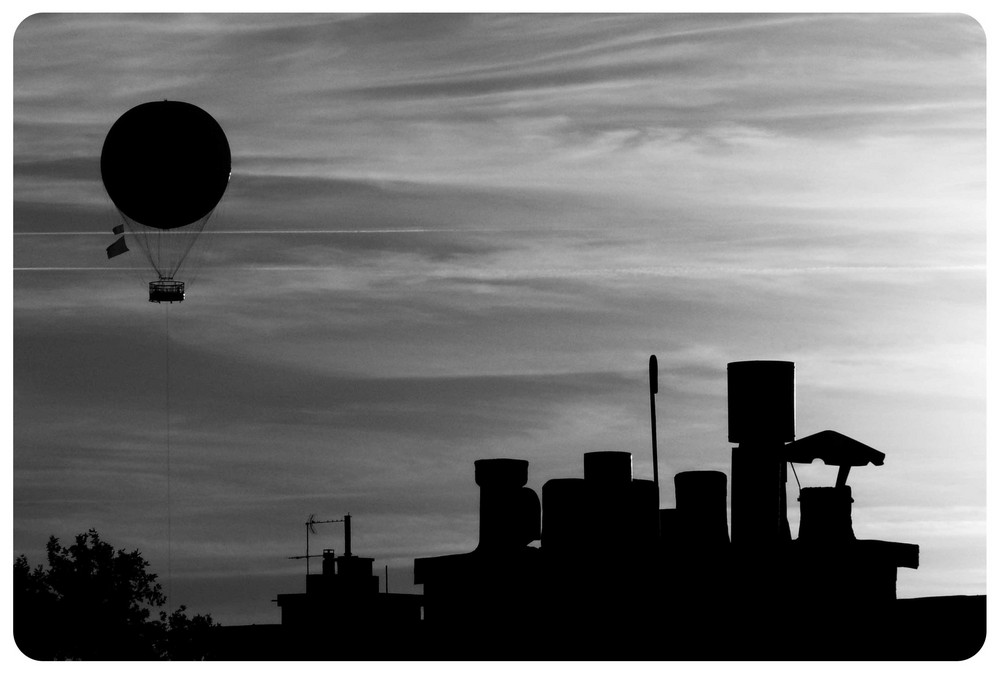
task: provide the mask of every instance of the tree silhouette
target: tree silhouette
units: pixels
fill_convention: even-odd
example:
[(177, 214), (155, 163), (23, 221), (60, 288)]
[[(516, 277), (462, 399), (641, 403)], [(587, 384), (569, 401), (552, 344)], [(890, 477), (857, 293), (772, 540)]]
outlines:
[(163, 605), (166, 600), (156, 575), (147, 571), (149, 565), (138, 551), (117, 550), (101, 539), (95, 529), (86, 533), (78, 534), (73, 545), (65, 547), (52, 535), (46, 545), (48, 569), (39, 566), (32, 569), (23, 554), (14, 562), (14, 638), (23, 653), (37, 660), (65, 659), (100, 660), (197, 659), (205, 656), (214, 623), (210, 616), (187, 617), (184, 605), (169, 616), (159, 611), (159, 619), (151, 619), (152, 610)]

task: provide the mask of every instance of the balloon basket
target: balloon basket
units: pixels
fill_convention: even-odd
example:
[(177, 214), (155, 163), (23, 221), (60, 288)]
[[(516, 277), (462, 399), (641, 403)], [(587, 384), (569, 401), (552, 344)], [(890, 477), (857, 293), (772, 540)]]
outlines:
[(184, 290), (185, 286), (184, 282), (179, 281), (160, 279), (162, 280), (149, 282), (149, 301), (157, 303), (166, 302), (170, 303), (183, 301), (185, 294)]

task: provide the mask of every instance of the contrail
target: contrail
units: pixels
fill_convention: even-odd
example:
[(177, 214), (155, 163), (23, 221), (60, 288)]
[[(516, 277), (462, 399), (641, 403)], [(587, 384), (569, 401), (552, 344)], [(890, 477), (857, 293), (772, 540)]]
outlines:
[(618, 268), (493, 270), (429, 272), (428, 276), (439, 278), (455, 278), (486, 281), (496, 280), (549, 279), (583, 279), (594, 278), (617, 279), (650, 277), (669, 278), (722, 278), (730, 276), (780, 276), (872, 273), (921, 273), (977, 272), (986, 270), (986, 265), (911, 265), (903, 266), (866, 266), (764, 267), (759, 268), (745, 267), (652, 267)]
[[(215, 235), (351, 235), (376, 234), (410, 234), (433, 233), (488, 233), (493, 232), (502, 233), (572, 231), (587, 231), (579, 228), (566, 228), (562, 229), (544, 228), (522, 228), (518, 229), (510, 228), (389, 228), (385, 229), (338, 229), (316, 230), (205, 230), (198, 236)], [(14, 236), (109, 236), (107, 231), (54, 231), (52, 232), (14, 232)]]
[(102, 271), (107, 272), (116, 271), (150, 271), (145, 267), (113, 267), (109, 266), (107, 267), (14, 267), (12, 271)]
[[(479, 271), (460, 270), (441, 272), (427, 272), (426, 276), (439, 278), (496, 279), (547, 278), (567, 278), (664, 277), (699, 277), (733, 275), (782, 275), (875, 272), (962, 272), (985, 271), (986, 265), (909, 265), (905, 266), (832, 266), (769, 268), (731, 267), (659, 267), (625, 268), (493, 270)], [(232, 267), (226, 266), (199, 267), (199, 270), (312, 272), (338, 269), (337, 265), (321, 266), (310, 265), (278, 266), (261, 265)], [(115, 271), (126, 270), (149, 271), (144, 267), (14, 267), (13, 271)], [(391, 275), (392, 271), (382, 271), (379, 276)]]

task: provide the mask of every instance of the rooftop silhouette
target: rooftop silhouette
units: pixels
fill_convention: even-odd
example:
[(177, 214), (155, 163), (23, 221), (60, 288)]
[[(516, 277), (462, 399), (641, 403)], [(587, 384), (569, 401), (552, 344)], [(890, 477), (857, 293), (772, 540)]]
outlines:
[[(278, 596), (283, 628), (270, 641), (257, 639), (256, 657), (327, 659), (619, 660), (836, 659), (963, 659), (976, 653), (985, 639), (985, 597), (941, 597), (899, 601), (896, 594), (897, 570), (919, 568), (918, 544), (856, 538), (852, 521), (853, 494), (847, 480), (850, 467), (884, 464), (884, 453), (830, 429), (795, 440), (794, 364), (780, 360), (729, 363), (729, 441), (733, 443), (731, 473), (708, 470), (685, 471), (674, 475), (675, 507), (661, 509), (657, 482), (634, 477), (630, 451), (594, 451), (583, 454), (583, 476), (547, 480), (540, 496), (528, 487), (529, 461), (512, 458), (474, 460), (474, 479), (479, 488), (479, 544), (469, 552), (415, 559), (414, 578), (424, 595), (380, 595), (372, 559), (352, 556), (348, 526), (343, 556), (324, 550), (322, 575), (308, 575), (305, 594)], [(793, 537), (787, 518), (787, 465), (818, 460), (839, 468), (835, 486), (799, 489), (799, 529)], [(231, 631), (230, 659), (248, 636)]]

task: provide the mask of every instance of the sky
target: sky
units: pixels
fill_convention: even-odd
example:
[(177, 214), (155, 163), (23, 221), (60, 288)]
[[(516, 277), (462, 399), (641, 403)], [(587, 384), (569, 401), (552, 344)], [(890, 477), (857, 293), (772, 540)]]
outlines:
[[(304, 590), (305, 520), (352, 517), (353, 552), (372, 557), (393, 591), (413, 592), (413, 558), (471, 551), (479, 538), (473, 461), (510, 456), (530, 461), (528, 486), (539, 492), (548, 478), (581, 477), (587, 450), (630, 450), (635, 477), (651, 478), (647, 361), (655, 353), (659, 363), (657, 414), (661, 508), (674, 507), (673, 474), (694, 469), (728, 470), (726, 363), (761, 358), (796, 362), (796, 436), (834, 429), (886, 453), (885, 464), (851, 470), (856, 535), (920, 545), (920, 568), (899, 570), (899, 597), (986, 593), (986, 42), (981, 25), (965, 15), (423, 15), (45, 15), (28, 16), (13, 33), (13, 552), (41, 564), (50, 534), (66, 541), (92, 527), (116, 547), (141, 550), (176, 606), (231, 624), (279, 622), (276, 594)], [(118, 216), (99, 179), (102, 139), (118, 117), (136, 104), (163, 99), (193, 102), (219, 120), (232, 146), (233, 174), (224, 198), (177, 277), (189, 284), (183, 304), (148, 303), (144, 259), (136, 251), (106, 260)], [(837, 469), (819, 464), (795, 467), (802, 486), (833, 486)], [(343, 526), (324, 523), (309, 545), (343, 551)], [(789, 517), (797, 532), (796, 483), (789, 481)]]

